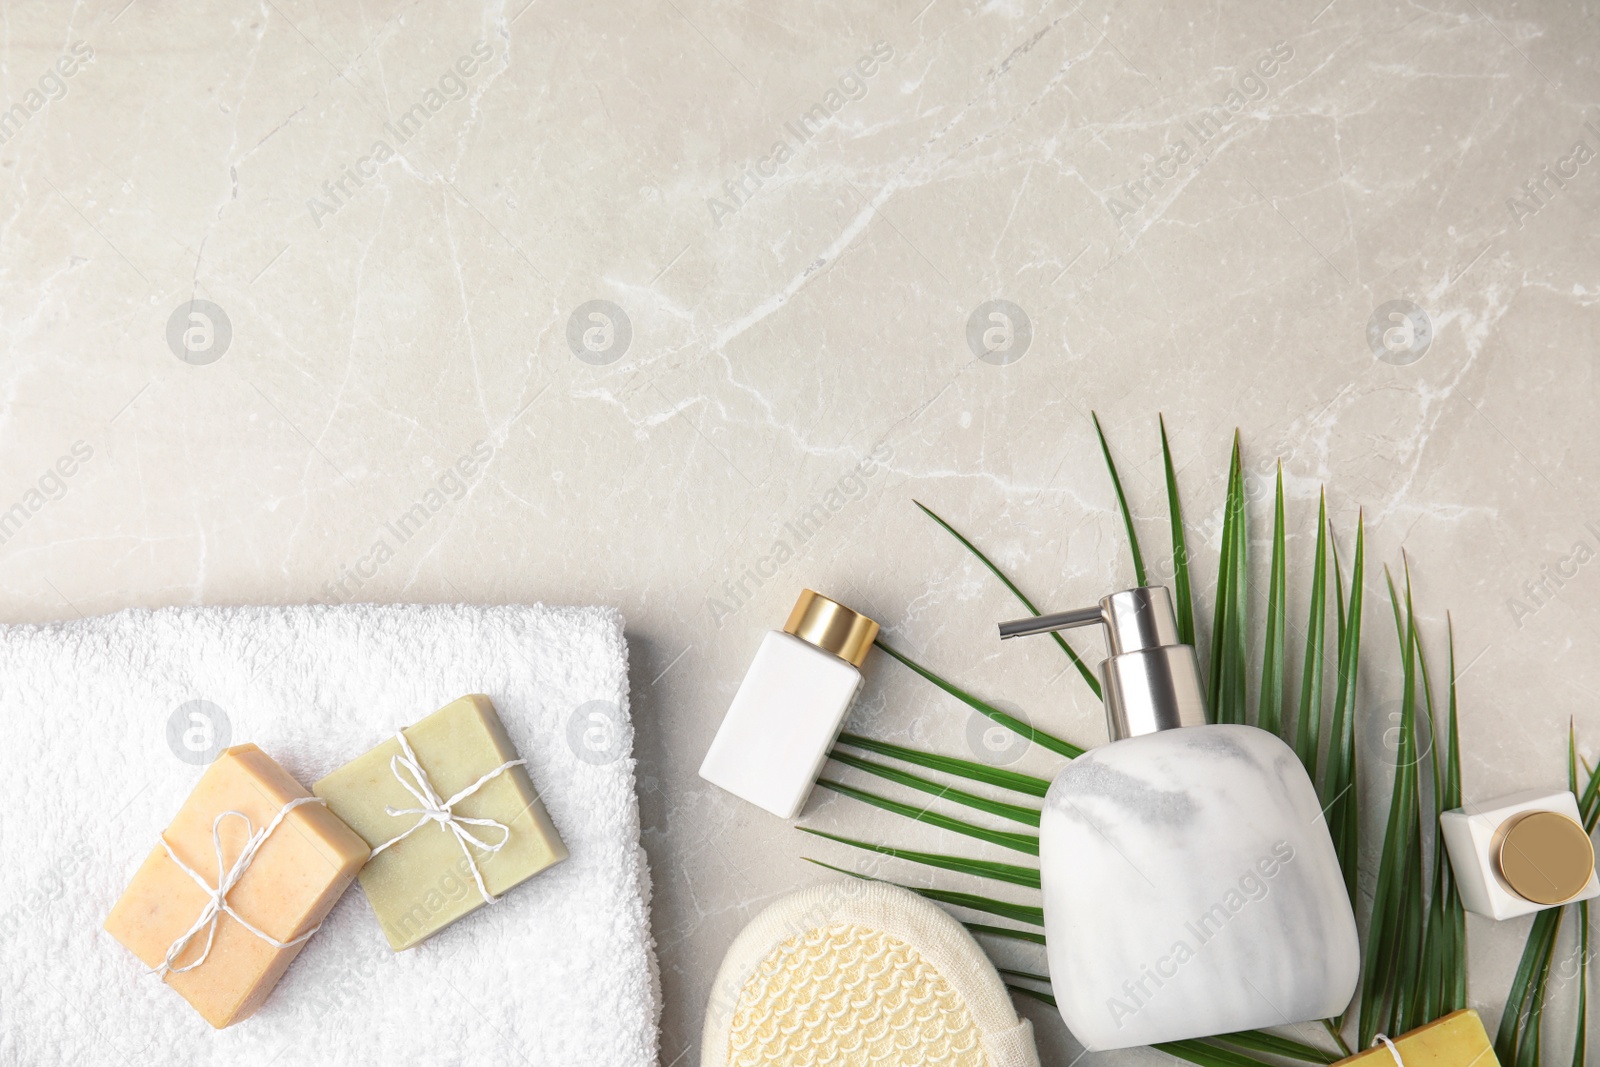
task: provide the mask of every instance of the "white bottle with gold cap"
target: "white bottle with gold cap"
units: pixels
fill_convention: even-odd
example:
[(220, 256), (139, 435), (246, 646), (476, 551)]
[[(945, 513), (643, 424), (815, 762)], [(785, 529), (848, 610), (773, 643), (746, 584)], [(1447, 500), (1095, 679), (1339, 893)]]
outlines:
[(1600, 879), (1596, 879), (1594, 850), (1581, 822), (1576, 799), (1570, 791), (1552, 792), (1536, 791), (1523, 792), (1445, 812), (1440, 815), (1442, 831), (1465, 909), (1500, 921), (1568, 903), (1600, 896)]
[(876, 622), (808, 588), (802, 592), (782, 631), (766, 634), (699, 770), (701, 778), (786, 820), (798, 816), (839, 733), (850, 704), (862, 683), (860, 669), (880, 628)]

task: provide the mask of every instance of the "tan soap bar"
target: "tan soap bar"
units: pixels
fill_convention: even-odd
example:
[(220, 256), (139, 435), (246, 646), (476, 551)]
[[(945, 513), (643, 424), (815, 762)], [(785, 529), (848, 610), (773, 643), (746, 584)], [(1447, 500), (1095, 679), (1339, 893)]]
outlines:
[[(1443, 1016), (1433, 1022), (1413, 1030), (1393, 1040), (1406, 1067), (1499, 1067), (1498, 1060), (1478, 1013), (1471, 1009), (1462, 1009)], [(1395, 1067), (1395, 1058), (1387, 1046), (1381, 1044), (1340, 1061), (1334, 1066), (1355, 1065), (1362, 1067)]]
[[(360, 874), (360, 882), (394, 951), (408, 949), (486, 903), (474, 879), (474, 862), (488, 892), (496, 897), (569, 855), (523, 765), (502, 771), (452, 808), (454, 815), (470, 819), (488, 819), (507, 827), (506, 836), (492, 826), (465, 824), (461, 827), (483, 842), (506, 841), (497, 853), (467, 846), (445, 825), (435, 820), (375, 855)], [(458, 699), (404, 730), (405, 737), (440, 800), (447, 800), (518, 756), (488, 696), (470, 695)], [(391, 738), (315, 783), (312, 790), (375, 850), (410, 829), (420, 820), (417, 814), (390, 815), (387, 809), (416, 809), (420, 803), (396, 776), (391, 760), (403, 754), (398, 739)]]
[[(338, 900), (369, 855), (367, 844), (323, 805), (311, 803), (294, 807), (262, 845), (240, 880), (227, 894), (227, 903), (254, 927), (285, 944), (314, 929)], [(231, 867), (239, 857), (251, 832), (263, 830), (289, 801), (310, 796), (304, 787), (254, 744), (227, 748), (212, 762), (163, 835), (179, 858), (212, 886), (219, 884), (213, 823), (221, 812), (238, 811), (250, 819), (225, 818), (219, 826), (225, 864)], [(164, 977), (213, 1027), (222, 1028), (245, 1019), (260, 1006), (304, 944), (277, 949), (224, 913), (218, 921), (210, 953), (193, 971), (169, 971)], [(150, 968), (162, 966), (171, 945), (192, 926), (210, 901), (207, 895), (158, 843), (147, 857), (104, 923), (104, 928)], [(207, 939), (203, 929), (172, 964), (183, 968), (201, 957)]]

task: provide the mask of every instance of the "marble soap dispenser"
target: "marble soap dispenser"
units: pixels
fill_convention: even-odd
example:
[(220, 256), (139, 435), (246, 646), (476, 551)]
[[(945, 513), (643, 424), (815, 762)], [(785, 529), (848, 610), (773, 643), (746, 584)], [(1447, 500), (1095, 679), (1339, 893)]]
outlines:
[(1050, 975), (1062, 1018), (1087, 1050), (1100, 1051), (1326, 1018), (1345, 1010), (1358, 983), (1359, 951), (1354, 916), (1317, 793), (1294, 752), (1276, 736), (1252, 726), (1208, 723), (1195, 649), (1180, 642), (1168, 591), (1156, 585), (1117, 592), (1091, 608), (1003, 624), (1002, 638), (1098, 624), (1106, 630), (1109, 654), (1099, 669), (1112, 742), (1078, 757), (1056, 776), (1047, 794), (1040, 830), (1041, 870)]

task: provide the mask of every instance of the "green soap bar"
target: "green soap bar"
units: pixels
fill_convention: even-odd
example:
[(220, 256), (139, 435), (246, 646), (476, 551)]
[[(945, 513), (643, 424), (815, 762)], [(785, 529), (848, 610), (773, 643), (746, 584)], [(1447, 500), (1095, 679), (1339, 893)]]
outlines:
[[(359, 880), (394, 951), (407, 950), (485, 903), (472, 874), (474, 861), (490, 894), (496, 897), (569, 855), (522, 765), (505, 770), (452, 807), (453, 814), (464, 819), (493, 819), (511, 831), (500, 851), (490, 852), (470, 846), (471, 863), (455, 833), (441, 823), (431, 822), (375, 856), (360, 871)], [(447, 800), (505, 762), (519, 758), (488, 696), (470, 695), (458, 699), (404, 730), (405, 737), (439, 798)], [(386, 809), (414, 809), (422, 806), (397, 778), (390, 760), (404, 754), (397, 739), (391, 738), (315, 783), (312, 792), (374, 849), (412, 828), (421, 815), (389, 815)], [(498, 828), (467, 823), (461, 828), (491, 845), (502, 838)], [(409, 770), (399, 771), (414, 786)]]

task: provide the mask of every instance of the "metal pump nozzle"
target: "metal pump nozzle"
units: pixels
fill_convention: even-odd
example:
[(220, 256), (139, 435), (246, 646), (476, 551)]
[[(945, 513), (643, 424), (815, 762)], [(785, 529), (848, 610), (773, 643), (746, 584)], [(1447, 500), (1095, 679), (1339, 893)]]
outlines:
[(1097, 624), (1105, 626), (1109, 654), (1099, 668), (1110, 736), (1113, 741), (1183, 726), (1203, 725), (1207, 722), (1204, 695), (1194, 648), (1180, 642), (1169, 592), (1163, 586), (1146, 586), (1114, 593), (1102, 599), (1098, 606), (1001, 623), (999, 630), (1002, 640)]

